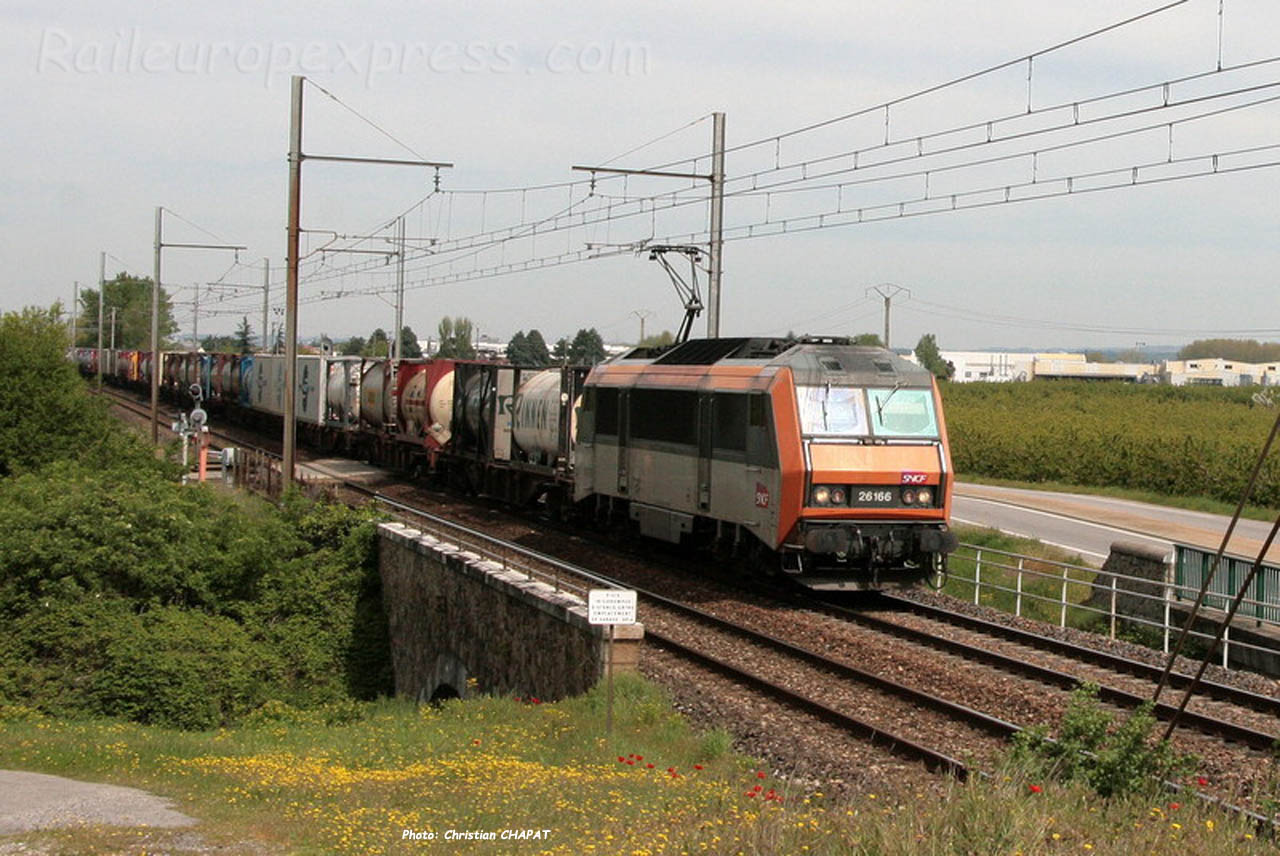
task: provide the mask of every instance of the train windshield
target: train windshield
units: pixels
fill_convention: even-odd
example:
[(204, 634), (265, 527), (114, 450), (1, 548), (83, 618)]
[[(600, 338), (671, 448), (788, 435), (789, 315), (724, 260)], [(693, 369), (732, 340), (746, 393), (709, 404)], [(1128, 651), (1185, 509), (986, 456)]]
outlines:
[(809, 435), (866, 436), (870, 433), (863, 390), (859, 388), (824, 386), (802, 386), (797, 388), (801, 420), (802, 433)]
[(931, 389), (908, 389), (896, 387), (888, 389), (867, 389), (873, 432), (878, 436), (938, 438), (938, 430)]
[(809, 436), (938, 438), (938, 429), (931, 390), (902, 388), (868, 389), (846, 387), (797, 385), (802, 434)]

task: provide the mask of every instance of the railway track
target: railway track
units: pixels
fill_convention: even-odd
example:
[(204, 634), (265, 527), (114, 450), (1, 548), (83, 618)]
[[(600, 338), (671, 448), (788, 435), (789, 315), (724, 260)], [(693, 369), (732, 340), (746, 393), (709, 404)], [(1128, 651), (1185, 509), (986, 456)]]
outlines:
[[(1163, 671), (1162, 667), (1116, 654), (993, 622), (935, 605), (884, 593), (881, 598), (897, 609), (910, 612), (947, 624), (1050, 653), (1080, 662), (1090, 662), (1112, 671), (1131, 675), (1154, 683), (1158, 681)], [(1197, 685), (1197, 691), (1205, 696), (1272, 716), (1280, 720), (1280, 699), (1203, 678)], [(1168, 677), (1168, 687), (1173, 690), (1184, 690), (1192, 684), (1192, 676), (1174, 671)]]
[[(1098, 686), (1100, 700), (1131, 711), (1149, 700), (1162, 670), (1149, 664), (978, 619), (938, 607), (890, 596), (881, 596), (892, 605), (928, 618), (930, 626), (912, 626), (864, 609), (857, 610), (815, 601), (813, 609), (917, 645), (926, 646), (1068, 691), (1086, 680)], [(1280, 700), (1220, 684), (1208, 684), (1202, 694), (1221, 703), (1217, 715), (1188, 708), (1179, 717), (1180, 722), (1203, 733), (1263, 752), (1269, 751), (1280, 739), (1277, 734), (1262, 727), (1263, 718), (1272, 725), (1280, 720)], [(1049, 666), (1028, 655), (1027, 648), (1046, 651), (1074, 663), (1092, 663), (1100, 668), (1085, 674), (1078, 669), (1069, 672)], [(959, 626), (971, 631), (976, 638), (965, 641), (939, 631), (942, 625)], [(1170, 721), (1178, 707), (1161, 702), (1154, 707), (1153, 714), (1162, 721)], [(1258, 726), (1240, 723), (1237, 707), (1258, 713)], [(1190, 686), (1191, 676), (1174, 673), (1170, 680), (1174, 688)], [(1001, 641), (1012, 642), (1021, 650), (999, 651), (993, 643)], [(1132, 675), (1146, 680), (1122, 686), (1116, 679)]]

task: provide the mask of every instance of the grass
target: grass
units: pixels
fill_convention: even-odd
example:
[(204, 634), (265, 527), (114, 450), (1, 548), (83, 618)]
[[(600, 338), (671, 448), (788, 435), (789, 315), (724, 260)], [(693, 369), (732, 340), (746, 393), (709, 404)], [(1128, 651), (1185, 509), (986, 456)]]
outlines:
[[(53, 721), (11, 708), (0, 720), (0, 765), (141, 787), (172, 798), (201, 824), (191, 830), (85, 829), (0, 837), (0, 849), (17, 842), (55, 853), (207, 852), (328, 854), (417, 853), (780, 854), (1034, 854), (1163, 852), (1241, 854), (1274, 852), (1245, 825), (1207, 807), (1180, 806), (1158, 796), (1105, 802), (1083, 789), (1035, 780), (1013, 767), (989, 779), (943, 786), (945, 794), (906, 791), (857, 794), (842, 800), (796, 789), (732, 750), (725, 732), (696, 733), (672, 712), (663, 693), (634, 675), (618, 678), (615, 733), (605, 736), (602, 691), (550, 705), (505, 698), (482, 698), (420, 709), (398, 701), (368, 705), (359, 720), (336, 726), (276, 704), (239, 729), (187, 733), (121, 723)], [(480, 841), (448, 840), (449, 831), (520, 832), (532, 837)]]
[[(1095, 495), (1227, 516), (1232, 516), (1236, 504), (1207, 497), (1197, 496), (1178, 496), (1120, 487), (1087, 486), (1049, 481), (1041, 482), (1029, 482), (995, 478), (969, 474), (957, 474), (958, 480), (969, 483), (1032, 490)], [(1276, 518), (1277, 509), (1246, 504), (1240, 515), (1244, 518), (1271, 522)]]
[[(994, 530), (958, 525), (955, 530), (962, 543), (985, 551), (1001, 551), (1030, 557), (1022, 563), (1023, 575), (1020, 615), (1052, 624), (1060, 624), (1064, 569), (1053, 562), (1079, 566), (1087, 564), (1079, 555), (1038, 541), (1013, 536)], [(991, 552), (982, 555), (980, 604), (1012, 614), (1018, 612), (1017, 569), (1018, 560)], [(1066, 599), (1066, 626), (1084, 630), (1098, 630), (1106, 621), (1105, 616), (1082, 606), (1094, 592), (1090, 585), (1097, 576), (1096, 572), (1081, 568), (1071, 568), (1067, 570)], [(946, 594), (969, 603), (974, 602), (977, 550), (965, 546), (949, 557), (947, 581), (942, 590)]]

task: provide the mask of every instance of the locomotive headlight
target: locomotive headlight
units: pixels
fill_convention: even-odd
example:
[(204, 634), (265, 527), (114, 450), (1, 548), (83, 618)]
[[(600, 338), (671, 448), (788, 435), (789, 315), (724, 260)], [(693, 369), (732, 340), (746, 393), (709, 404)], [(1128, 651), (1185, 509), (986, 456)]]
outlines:
[(826, 486), (816, 486), (813, 491), (812, 497), (814, 505), (828, 505), (831, 499), (831, 490)]
[(921, 505), (930, 505), (932, 500), (932, 494), (929, 488), (921, 488), (917, 493), (917, 502)]
[(846, 503), (847, 497), (845, 489), (841, 487), (833, 487), (830, 492), (830, 501), (832, 505), (845, 505)]
[(908, 488), (902, 491), (902, 500), (904, 504), (909, 506), (916, 504), (917, 495), (915, 490)]

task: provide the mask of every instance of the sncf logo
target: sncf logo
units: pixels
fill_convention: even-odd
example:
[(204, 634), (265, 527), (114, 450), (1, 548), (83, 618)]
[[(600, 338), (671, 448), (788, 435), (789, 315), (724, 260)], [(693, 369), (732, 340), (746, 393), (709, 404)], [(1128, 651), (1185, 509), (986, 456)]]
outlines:
[(757, 482), (755, 493), (755, 506), (761, 508), (768, 508), (770, 500), (770, 495), (768, 489), (764, 484)]
[(901, 475), (901, 484), (906, 485), (916, 485), (926, 483), (928, 477), (926, 473), (910, 472), (903, 472)]

